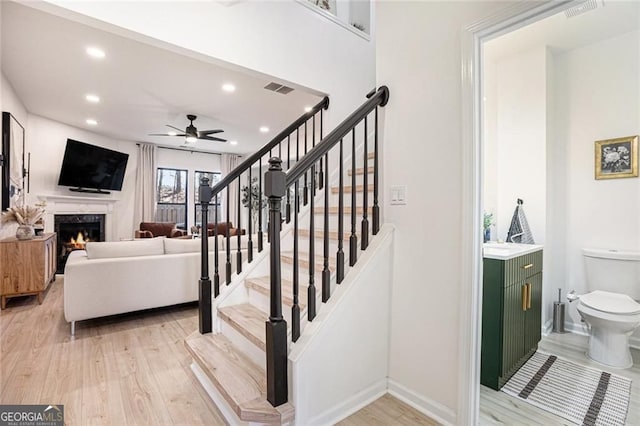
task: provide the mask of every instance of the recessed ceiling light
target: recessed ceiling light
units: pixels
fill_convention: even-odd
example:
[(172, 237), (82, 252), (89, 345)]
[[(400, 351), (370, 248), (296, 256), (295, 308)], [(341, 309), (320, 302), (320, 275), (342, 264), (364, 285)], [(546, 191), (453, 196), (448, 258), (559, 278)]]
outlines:
[(86, 120), (86, 124), (93, 126), (97, 125), (98, 123), (95, 119), (91, 119), (91, 118)]
[(86, 50), (87, 54), (92, 57), (97, 59), (101, 59), (105, 57), (106, 56), (105, 52), (101, 49), (96, 47), (88, 47)]
[(235, 140), (231, 140), (229, 143), (231, 144), (229, 145), (236, 145), (239, 143)]
[(228, 92), (230, 93), (235, 92), (236, 88), (235, 85), (228, 83), (227, 83), (222, 86), (223, 91)]
[(177, 133), (173, 131), (169, 131), (167, 134), (170, 136), (176, 136), (177, 134)]
[(269, 128), (265, 126), (262, 126), (259, 128), (260, 132), (265, 133), (269, 132)]
[(312, 107), (308, 106), (307, 105), (304, 109), (305, 112), (310, 112), (312, 109)]
[(100, 97), (94, 94), (87, 94), (85, 97), (85, 98), (88, 102), (95, 103), (99, 103), (100, 101)]

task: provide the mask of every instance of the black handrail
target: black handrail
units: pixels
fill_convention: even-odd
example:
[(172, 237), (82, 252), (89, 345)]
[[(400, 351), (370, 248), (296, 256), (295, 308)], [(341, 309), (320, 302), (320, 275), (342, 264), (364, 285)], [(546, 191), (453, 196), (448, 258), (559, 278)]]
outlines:
[(304, 156), (295, 166), (286, 172), (286, 185), (289, 187), (311, 168), (318, 161), (362, 120), (378, 106), (385, 106), (389, 98), (389, 91), (387, 86), (381, 86), (366, 102), (344, 120), (337, 128), (332, 131), (310, 150)]
[(255, 163), (261, 160), (263, 156), (270, 151), (292, 133), (305, 123), (319, 111), (328, 109), (329, 103), (329, 98), (325, 97), (308, 112), (305, 113), (277, 135), (268, 143), (241, 163), (231, 172), (221, 179), (222, 180), (212, 187), (212, 197), (214, 197), (230, 184)]

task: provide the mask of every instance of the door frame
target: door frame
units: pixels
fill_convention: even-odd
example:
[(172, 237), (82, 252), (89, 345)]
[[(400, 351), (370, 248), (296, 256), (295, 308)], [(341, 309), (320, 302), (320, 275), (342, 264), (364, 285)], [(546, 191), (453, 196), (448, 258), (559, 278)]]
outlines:
[(462, 263), (461, 278), (462, 288), (460, 300), (461, 305), (458, 334), (459, 348), (458, 369), (459, 373), (458, 386), (458, 406), (456, 422), (459, 425), (476, 425), (479, 421), (480, 370), (482, 284), (482, 206), (483, 168), (482, 161), (483, 149), (482, 130), (483, 108), (482, 104), (483, 60), (482, 46), (485, 42), (533, 23), (584, 2), (586, 0), (547, 0), (538, 2), (517, 2), (463, 29), (461, 38), (462, 66), (462, 156), (463, 183), (462, 192)]

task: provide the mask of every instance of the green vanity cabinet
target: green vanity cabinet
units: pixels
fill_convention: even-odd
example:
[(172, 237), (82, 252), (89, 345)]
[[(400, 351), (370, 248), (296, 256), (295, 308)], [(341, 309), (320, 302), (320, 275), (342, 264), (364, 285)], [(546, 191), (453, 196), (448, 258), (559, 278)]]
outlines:
[(481, 384), (496, 390), (500, 389), (508, 380), (536, 350), (541, 336), (542, 262), (542, 249), (505, 260), (485, 257), (483, 263), (482, 343), (481, 350)]

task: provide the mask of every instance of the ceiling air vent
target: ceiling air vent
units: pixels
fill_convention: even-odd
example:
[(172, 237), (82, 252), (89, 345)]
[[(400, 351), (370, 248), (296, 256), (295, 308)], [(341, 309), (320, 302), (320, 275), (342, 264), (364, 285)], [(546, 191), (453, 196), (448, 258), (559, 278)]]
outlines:
[(293, 88), (279, 84), (279, 83), (272, 82), (267, 85), (264, 88), (271, 91), (286, 95), (287, 94), (294, 90)]
[(587, 0), (587, 1), (571, 8), (565, 10), (565, 17), (570, 18), (575, 17), (589, 11), (597, 9), (599, 7), (604, 7), (604, 0)]

